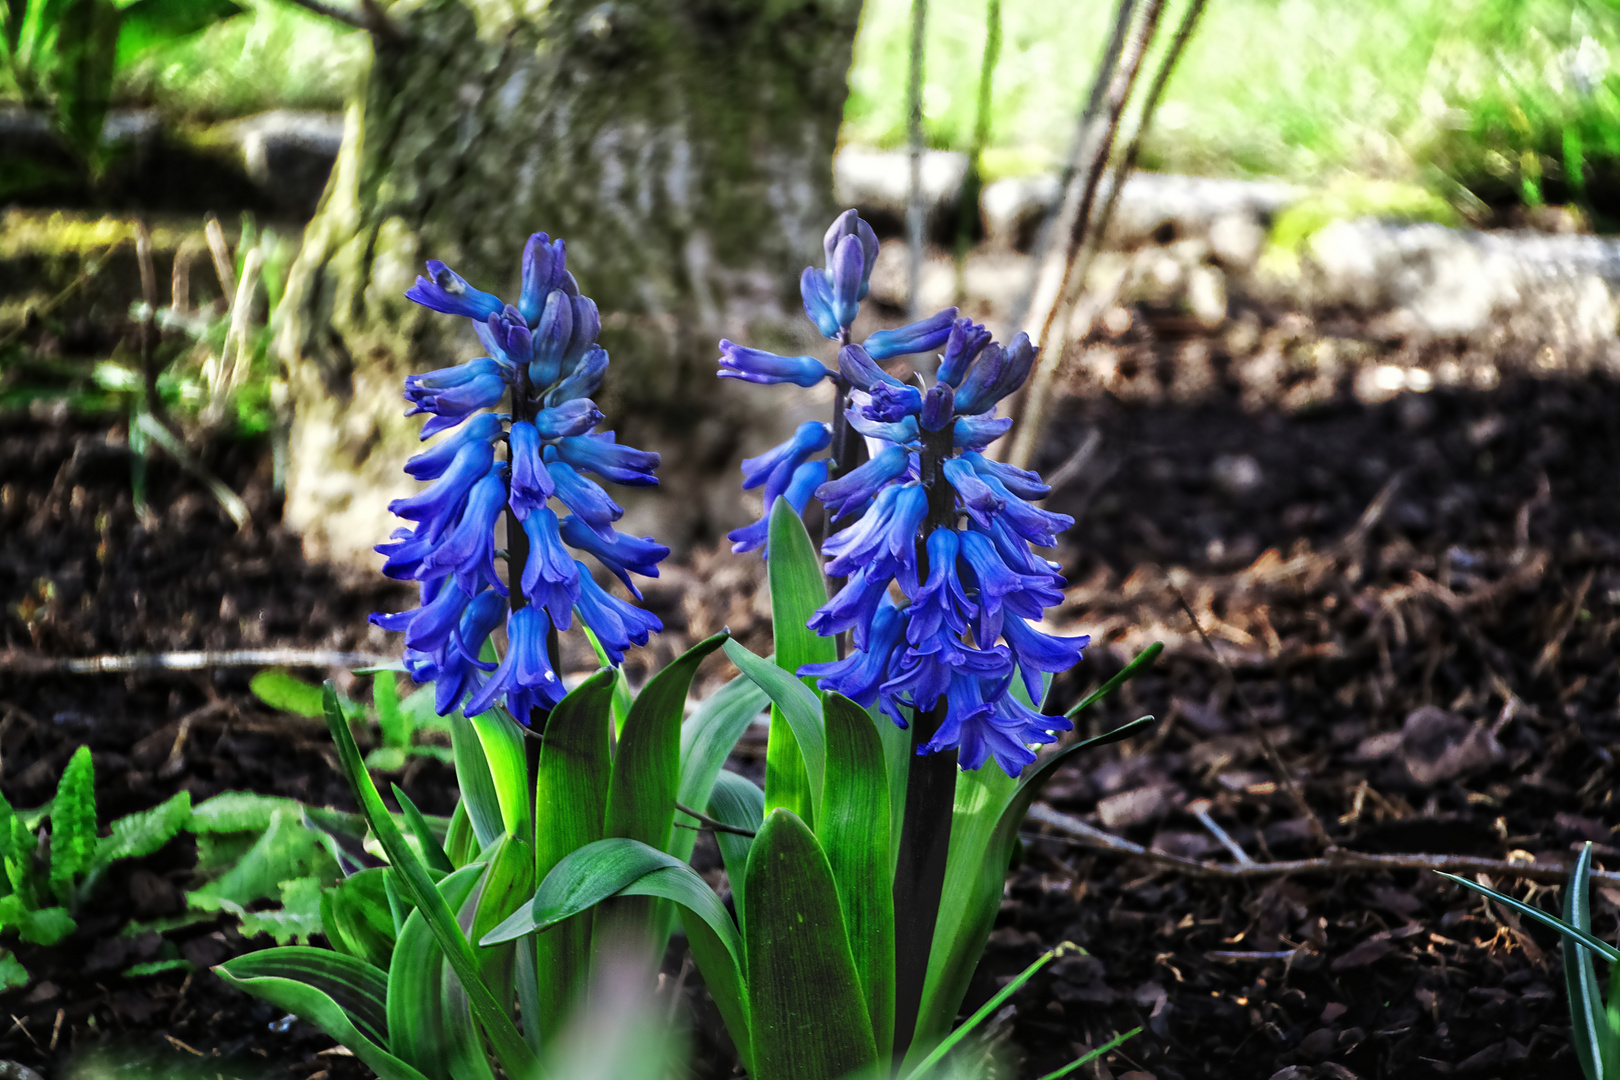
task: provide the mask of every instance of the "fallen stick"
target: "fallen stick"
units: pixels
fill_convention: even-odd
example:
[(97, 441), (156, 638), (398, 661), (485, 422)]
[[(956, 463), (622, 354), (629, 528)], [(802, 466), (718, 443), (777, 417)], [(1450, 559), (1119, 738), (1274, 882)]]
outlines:
[[(1441, 871), (1458, 874), (1485, 874), (1557, 884), (1566, 883), (1570, 871), (1562, 864), (1517, 862), (1469, 856), (1418, 854), (1375, 855), (1332, 847), (1324, 857), (1239, 864), (1200, 861), (1151, 850), (1040, 803), (1031, 806), (1027, 819), (1051, 827), (1081, 846), (1131, 856), (1194, 876), (1224, 880), (1256, 879), (1299, 874), (1349, 874), (1411, 869)], [(1593, 869), (1591, 879), (1602, 884), (1620, 885), (1620, 873)]]
[(271, 649), (219, 651), (186, 651), (116, 655), (82, 658), (56, 658), (12, 651), (0, 654), (0, 673), (37, 675), (60, 674), (103, 674), (158, 670), (191, 671), (225, 667), (351, 668), (387, 666), (396, 663), (396, 658), (363, 652), (283, 648)]

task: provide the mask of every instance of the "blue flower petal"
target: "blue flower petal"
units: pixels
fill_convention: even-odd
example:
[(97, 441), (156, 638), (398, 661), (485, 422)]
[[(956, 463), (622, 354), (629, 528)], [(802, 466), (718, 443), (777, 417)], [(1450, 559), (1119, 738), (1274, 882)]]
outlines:
[[(898, 356), (934, 351), (951, 339), (953, 326), (957, 321), (957, 308), (951, 306), (923, 320), (894, 329), (874, 332), (861, 344), (869, 356), (876, 360), (883, 360)], [(959, 320), (972, 326), (970, 320)]]
[(719, 377), (736, 379), (766, 385), (789, 383), (803, 387), (813, 387), (826, 378), (836, 377), (836, 373), (811, 356), (784, 357), (770, 352), (740, 346), (722, 338)]
[(439, 260), (429, 260), (426, 265), (429, 277), (417, 277), (416, 284), (404, 294), (408, 299), (441, 313), (472, 318), (481, 321), (502, 310), (504, 306), (498, 298), (474, 288)]

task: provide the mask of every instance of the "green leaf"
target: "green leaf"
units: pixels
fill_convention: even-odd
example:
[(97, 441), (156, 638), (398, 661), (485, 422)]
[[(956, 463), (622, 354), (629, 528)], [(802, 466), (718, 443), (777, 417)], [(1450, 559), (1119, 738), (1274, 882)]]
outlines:
[(468, 995), (472, 1013), (489, 1038), (505, 1072), (516, 1080), (525, 1080), (538, 1074), (539, 1062), (503, 1006), (497, 1002), (479, 975), (477, 957), (428, 873), (389, 814), (362, 763), (358, 749), (342, 712), (334, 688), (326, 686), (326, 720), (337, 746), (340, 761), (377, 838), (384, 849), (404, 891), (422, 914)]
[(18, 989), (27, 986), (31, 979), (29, 972), (25, 968), (9, 950), (0, 949), (0, 991)]
[(373, 702), (381, 735), (386, 746), (407, 749), (411, 746), (413, 733), (411, 721), (401, 709), (398, 688), (397, 676), (390, 672), (380, 672), (374, 676), (372, 686)]
[(257, 934), (266, 934), (282, 945), (307, 943), (309, 936), (323, 932), (321, 909), (323, 882), (316, 877), (302, 877), (282, 882), (279, 887), (281, 908), (255, 911), (239, 910), (237, 914), (244, 936), (251, 937)]
[(1162, 643), (1154, 642), (1135, 657), (1119, 672), (1081, 701), (1069, 709), (1064, 715), (1071, 719), (1098, 701), (1110, 695), (1127, 682), (1148, 670), (1153, 665), (1164, 648)]
[(743, 944), (735, 923), (720, 900), (699, 875), (686, 864), (657, 868), (619, 891), (620, 896), (648, 896), (670, 901), (679, 909), (692, 956), (732, 1038), (745, 1069), (749, 1071), (752, 1058), (749, 1032), (748, 999), (743, 972)]
[[(728, 656), (741, 671), (765, 691), (794, 732), (796, 743), (805, 763), (810, 785), (811, 823), (819, 812), (825, 768), (825, 740), (820, 700), (802, 682), (775, 664), (760, 658), (737, 642), (726, 642), (725, 650)], [(768, 772), (766, 782), (767, 811), (773, 807), (771, 786), (773, 778)]]
[(469, 816), (477, 850), (481, 850), (497, 839), (504, 830), (500, 798), (485, 753), (482, 742), (473, 723), (458, 710), (452, 714), (452, 743), (458, 787)]
[(52, 804), (51, 823), (51, 848), (49, 878), (52, 891), (61, 904), (71, 907), (74, 903), (76, 880), (89, 866), (96, 844), (97, 825), (94, 792), (94, 773), (90, 749), (82, 745), (75, 752), (63, 772)]
[(1017, 785), (993, 767), (959, 774), (944, 888), (914, 1041), (907, 1061), (929, 1050), (950, 1028), (993, 927), (1018, 831), (1031, 803), (1058, 768), (1080, 752), (1124, 739), (1152, 724), (1153, 717), (1142, 717), (1097, 737), (1079, 741), (1047, 759)]
[(392, 789), (406, 825), (417, 844), (428, 867), (432, 870), (442, 873), (449, 873), (454, 867), (428, 821), (399, 785), (395, 784)]
[[(836, 639), (819, 636), (806, 625), (816, 610), (827, 602), (826, 584), (816, 549), (803, 523), (786, 498), (778, 497), (770, 509), (767, 569), (772, 608), (772, 625), (777, 666), (792, 675), (804, 664), (836, 661)], [(812, 782), (807, 759), (798, 747), (796, 732), (791, 725), (778, 722), (782, 715), (780, 708), (773, 708), (766, 760), (767, 808), (785, 807), (811, 823), (815, 812), (811, 795)], [(814, 693), (813, 681), (805, 681)]]
[(285, 671), (277, 670), (265, 670), (254, 675), (249, 682), (249, 690), (265, 704), (274, 709), (313, 719), (320, 719), (325, 715), (321, 688), (303, 681)]
[[(390, 1050), (434, 1080), (448, 1080), (450, 1034), (443, 1010), (442, 981), (446, 958), (421, 910), (416, 910), (404, 921), (387, 974), (386, 1016)], [(436, 887), (446, 906), (459, 910), (471, 896), (485, 869), (481, 864), (472, 864), (445, 877)]]
[(1459, 876), (1441, 871), (1435, 871), (1450, 880), (1536, 921), (1574, 940), (1586, 948), (1602, 956), (1611, 963), (1620, 962), (1620, 950), (1567, 922), (1540, 909)]
[[(610, 750), (611, 703), (616, 677), (612, 669), (602, 669), (583, 682), (560, 702), (549, 717), (536, 768), (535, 835), (535, 877), (543, 881), (566, 855), (601, 839), (612, 765)], [(555, 1037), (583, 985), (588, 970), (590, 917), (581, 915), (535, 939), (536, 971), (546, 974), (539, 984), (538, 1015), (543, 1037)]]
[(128, 815), (114, 822), (108, 836), (97, 841), (92, 862), (93, 869), (100, 870), (117, 860), (143, 857), (159, 850), (178, 834), (192, 816), (190, 792), (182, 791), (156, 807)]
[[(1591, 953), (1570, 937), (1561, 935), (1560, 940), (1572, 1029), (1572, 1041), (1584, 1075), (1589, 1080), (1603, 1080), (1605, 1069), (1604, 1042), (1620, 1036), (1609, 1032), (1605, 1009)], [(1565, 889), (1564, 921), (1575, 929), (1590, 932), (1589, 879), (1591, 859), (1591, 843), (1583, 845)]]
[(614, 759), (602, 834), (638, 840), (663, 852), (668, 850), (680, 775), (681, 725), (686, 698), (698, 667), (705, 658), (729, 640), (724, 631), (696, 644), (651, 679), (633, 702)]
[(826, 696), (824, 708), (827, 743), (826, 777), (821, 812), (816, 829), (834, 878), (857, 975), (866, 1002), (879, 1058), (886, 1060), (893, 1050), (895, 978), (893, 883), (890, 861), (888, 778), (880, 737), (870, 714), (849, 699), (833, 692)]
[[(727, 770), (721, 772), (712, 788), (708, 806), (709, 815), (725, 824), (757, 833), (763, 822), (764, 810), (764, 793), (753, 781)], [(721, 853), (736, 908), (740, 912), (745, 910), (745, 885), (747, 858), (753, 841), (752, 837), (716, 831), (715, 838)]]
[(503, 709), (492, 709), (470, 719), (483, 750), (483, 758), (489, 772), (500, 810), (502, 826), (506, 835), (522, 838), (532, 834), (531, 802), (532, 792), (528, 769), (523, 730)]
[(585, 846), (568, 854), (546, 875), (529, 904), (478, 940), (481, 945), (491, 945), (512, 940), (528, 933), (545, 930), (596, 905), (652, 871), (664, 867), (686, 865), (679, 860), (642, 842), (625, 838), (607, 838)]
[(270, 827), (272, 818), (279, 812), (289, 812), (295, 819), (303, 812), (300, 804), (295, 800), (246, 792), (224, 792), (193, 807), (186, 827), (188, 831), (198, 834), (261, 832)]
[(868, 711), (878, 732), (882, 745), (889, 792), (890, 814), (889, 836), (890, 842), (890, 871), (892, 876), (898, 861), (898, 855), (909, 777), (909, 768), (912, 755), (911, 733), (897, 724), (875, 703)]
[(35, 910), (28, 908), (21, 897), (16, 893), (0, 898), (0, 927), (14, 927), (23, 941), (40, 946), (51, 946), (59, 943), (76, 929), (76, 922), (64, 907), (49, 907)]
[(336, 949), (365, 960), (382, 970), (387, 970), (396, 944), (396, 931), (389, 907), (386, 888), (387, 868), (373, 868), (345, 878), (320, 896), (321, 919), (325, 933)]
[(877, 1066), (877, 1050), (839, 906), (837, 887), (825, 854), (806, 824), (789, 810), (777, 809), (769, 813), (749, 854), (746, 889), (752, 900), (744, 919), (754, 1080), (827, 1080)]
[(1112, 1039), (1056, 1070), (1044, 1075), (1040, 1080), (1061, 1080), (1083, 1066), (1104, 1056), (1141, 1032), (1142, 1028), (1138, 1026), (1128, 1031), (1118, 1034)]
[(589, 627), (581, 625), (601, 667), (614, 671), (611, 704), (611, 716), (615, 739), (622, 730), (627, 719), (633, 696), (626, 676), (622, 668), (615, 666), (593, 631)]
[[(689, 807), (701, 807), (710, 801), (710, 794), (726, 760), (749, 725), (769, 704), (769, 697), (750, 679), (738, 675), (702, 702), (683, 726), (681, 741), (681, 770), (677, 801)], [(669, 851), (684, 860), (691, 856), (697, 833), (681, 829), (673, 838)]]
[(103, 125), (110, 103), (118, 40), (122, 18), (111, 0), (63, 0), (57, 22), (56, 61), (49, 81), (53, 96), (53, 119), (64, 140), (87, 165), (98, 166)]
[(444, 842), (445, 852), (453, 866), (459, 867), (472, 860), (477, 855), (476, 842), (465, 798), (458, 801), (450, 819)]
[[(466, 922), (468, 940), (475, 942), (526, 904), (535, 891), (534, 860), (532, 848), (521, 839), (506, 836), (498, 845), (476, 895), (476, 903)], [(514, 991), (514, 946), (498, 945), (491, 947), (480, 946), (475, 950), (485, 982), (500, 1001), (511, 1001)]]
[(261, 950), (232, 959), (214, 969), (226, 982), (310, 1022), (348, 1049), (383, 1080), (430, 1080), (423, 1074), (382, 1048), (387, 1041), (386, 1010), (387, 979), (382, 971), (358, 959), (328, 950), (294, 946)]
[(241, 910), (258, 901), (278, 895), (280, 883), (296, 878), (312, 876), (329, 879), (336, 877), (336, 866), (312, 830), (304, 828), (299, 820), (283, 813), (272, 816), (270, 825), (239, 860), (216, 879), (187, 893), (187, 905), (195, 911)]

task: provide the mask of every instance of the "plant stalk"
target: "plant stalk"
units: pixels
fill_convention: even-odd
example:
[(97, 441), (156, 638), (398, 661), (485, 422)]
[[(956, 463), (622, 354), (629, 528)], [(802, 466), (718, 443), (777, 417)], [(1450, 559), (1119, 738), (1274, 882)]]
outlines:
[[(917, 1024), (941, 900), (950, 842), (958, 757), (957, 750), (922, 753), (947, 718), (948, 702), (943, 697), (928, 710), (913, 710), (906, 794), (893, 890), (895, 921), (895, 1017), (893, 1055), (897, 1064), (906, 1058)], [(928, 514), (918, 552), (918, 580), (926, 580), (928, 572), (926, 541), (936, 528), (954, 529), (956, 522), (955, 494), (943, 473), (943, 465), (951, 452), (952, 424), (940, 432), (924, 432), (920, 476), (928, 497)]]

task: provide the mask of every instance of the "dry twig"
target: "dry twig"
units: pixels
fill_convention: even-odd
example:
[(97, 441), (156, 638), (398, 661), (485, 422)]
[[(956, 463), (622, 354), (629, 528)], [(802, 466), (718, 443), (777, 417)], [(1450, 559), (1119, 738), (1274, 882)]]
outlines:
[(218, 651), (183, 651), (149, 654), (142, 653), (81, 658), (56, 658), (10, 650), (0, 654), (0, 671), (10, 675), (105, 674), (160, 670), (191, 671), (225, 667), (263, 667), (330, 668), (382, 667), (396, 662), (395, 658), (372, 653), (288, 648)]

